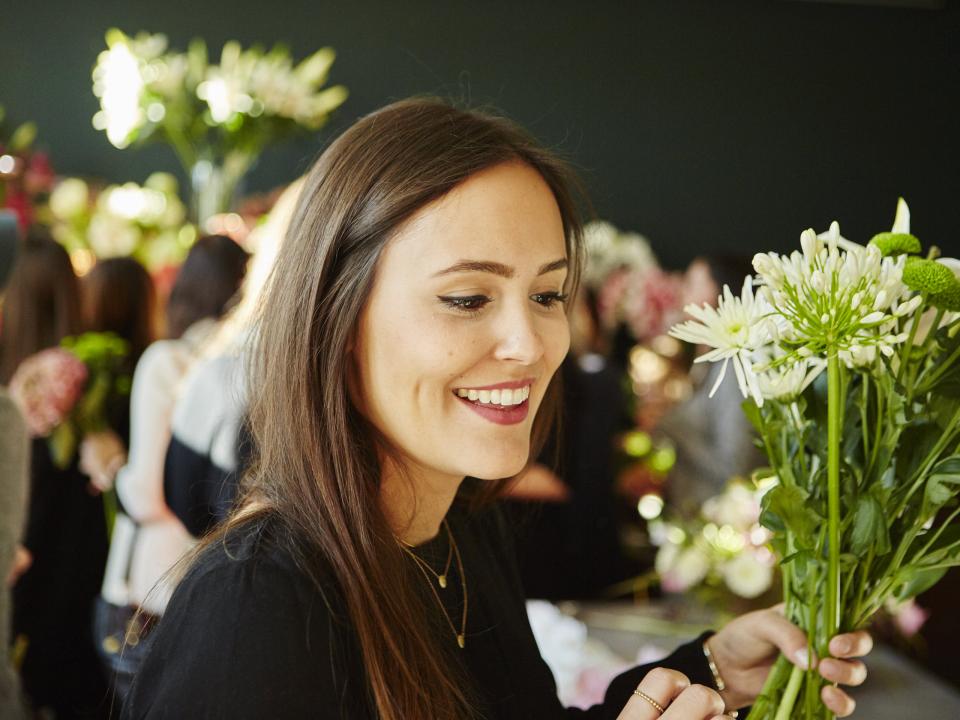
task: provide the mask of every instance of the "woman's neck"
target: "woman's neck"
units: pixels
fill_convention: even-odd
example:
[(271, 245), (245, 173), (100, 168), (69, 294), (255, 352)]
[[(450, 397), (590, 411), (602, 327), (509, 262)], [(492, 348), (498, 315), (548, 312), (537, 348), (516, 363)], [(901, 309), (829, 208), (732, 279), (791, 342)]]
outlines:
[(414, 470), (399, 473), (390, 463), (385, 463), (380, 492), (381, 503), (386, 517), (398, 539), (411, 546), (420, 545), (436, 537), (464, 478)]

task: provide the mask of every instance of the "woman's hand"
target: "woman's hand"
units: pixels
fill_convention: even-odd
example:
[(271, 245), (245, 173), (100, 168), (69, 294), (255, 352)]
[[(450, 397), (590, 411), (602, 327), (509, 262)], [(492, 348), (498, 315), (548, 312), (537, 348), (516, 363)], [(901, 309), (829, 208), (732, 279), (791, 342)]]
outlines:
[(6, 581), (7, 586), (12, 588), (18, 580), (30, 567), (33, 561), (32, 555), (26, 547), (18, 543), (15, 549), (14, 560), (8, 574)]
[[(800, 668), (817, 667), (820, 675), (831, 682), (852, 686), (861, 685), (868, 674), (865, 665), (857, 659), (869, 653), (873, 645), (870, 635), (863, 631), (838, 635), (830, 641), (829, 648), (832, 656), (818, 661), (816, 657), (807, 659), (807, 639), (803, 632), (784, 617), (781, 604), (769, 609), (748, 613), (735, 619), (707, 641), (720, 675), (726, 685), (723, 697), (727, 707), (733, 709), (751, 704), (759, 694), (771, 667), (779, 652)], [(837, 687), (827, 686), (821, 690), (821, 697), (825, 705), (839, 717), (851, 715), (855, 707), (855, 701)]]
[(700, 685), (691, 685), (689, 679), (680, 672), (664, 668), (655, 668), (646, 675), (618, 717), (618, 720), (730, 720), (724, 714), (724, 701), (718, 693), (710, 688)]
[(121, 440), (113, 431), (106, 431), (87, 434), (81, 442), (79, 468), (84, 474), (89, 475), (93, 492), (104, 492), (110, 489), (113, 484), (114, 477), (119, 469), (125, 463), (126, 457), (125, 449)]

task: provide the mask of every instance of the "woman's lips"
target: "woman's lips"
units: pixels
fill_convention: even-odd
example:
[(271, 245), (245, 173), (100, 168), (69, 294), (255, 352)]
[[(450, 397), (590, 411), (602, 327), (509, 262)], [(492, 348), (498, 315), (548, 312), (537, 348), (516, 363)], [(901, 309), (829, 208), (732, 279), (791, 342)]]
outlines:
[(489, 404), (484, 404), (454, 395), (459, 401), (485, 419), (500, 425), (510, 425), (519, 423), (525, 420), (529, 411), (529, 398), (516, 405), (504, 406)]

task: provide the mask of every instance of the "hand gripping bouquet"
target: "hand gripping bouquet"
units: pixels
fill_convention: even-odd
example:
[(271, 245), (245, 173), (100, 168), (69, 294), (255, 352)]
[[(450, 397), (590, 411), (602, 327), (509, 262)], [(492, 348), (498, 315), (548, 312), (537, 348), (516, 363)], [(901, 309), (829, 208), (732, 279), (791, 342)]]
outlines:
[[(821, 236), (808, 229), (801, 236), (802, 250), (790, 254), (762, 253), (754, 257), (755, 278), (747, 277), (738, 298), (726, 286), (716, 308), (687, 306), (694, 319), (673, 327), (674, 337), (712, 348), (696, 361), (731, 363), (745, 400), (744, 409), (763, 443), (776, 484), (763, 496), (761, 523), (771, 531), (782, 574), (786, 616), (808, 633), (811, 655), (827, 657), (829, 639), (837, 633), (863, 628), (883, 605), (907, 601), (935, 584), (951, 566), (960, 564), (960, 392), (960, 284), (954, 272), (957, 260), (938, 259), (937, 247), (921, 256), (921, 242), (909, 232), (909, 210), (901, 199), (892, 231), (876, 235), (866, 247), (841, 238), (836, 222)], [(823, 680), (815, 670), (803, 671), (781, 657), (775, 664), (749, 718), (753, 720), (817, 720), (834, 717), (819, 701)]]

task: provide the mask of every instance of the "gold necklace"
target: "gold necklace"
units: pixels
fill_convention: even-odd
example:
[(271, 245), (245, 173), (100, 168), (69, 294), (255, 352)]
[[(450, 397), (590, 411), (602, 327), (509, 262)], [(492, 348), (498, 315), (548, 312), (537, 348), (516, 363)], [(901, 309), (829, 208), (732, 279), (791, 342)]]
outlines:
[(448, 575), (452, 560), (454, 543), (452, 534), (445, 518), (443, 524), (448, 536), (448, 554), (443, 572), (439, 574), (435, 572), (428, 562), (415, 553), (412, 546), (401, 540), (401, 546), (407, 554), (411, 556), (422, 568), (430, 572), (436, 579), (441, 589), (445, 589), (448, 584)]
[[(409, 549), (404, 546), (404, 550), (416, 560), (416, 564), (423, 575), (443, 614), (456, 638), (457, 644), (461, 649), (465, 648), (465, 634), (468, 606), (468, 596), (466, 580), (461, 556), (452, 532), (444, 519), (452, 552), (456, 557), (458, 572), (460, 577), (462, 590), (463, 606), (460, 631), (458, 632), (439, 595), (424, 567), (425, 562)], [(401, 542), (401, 548), (405, 545)]]

